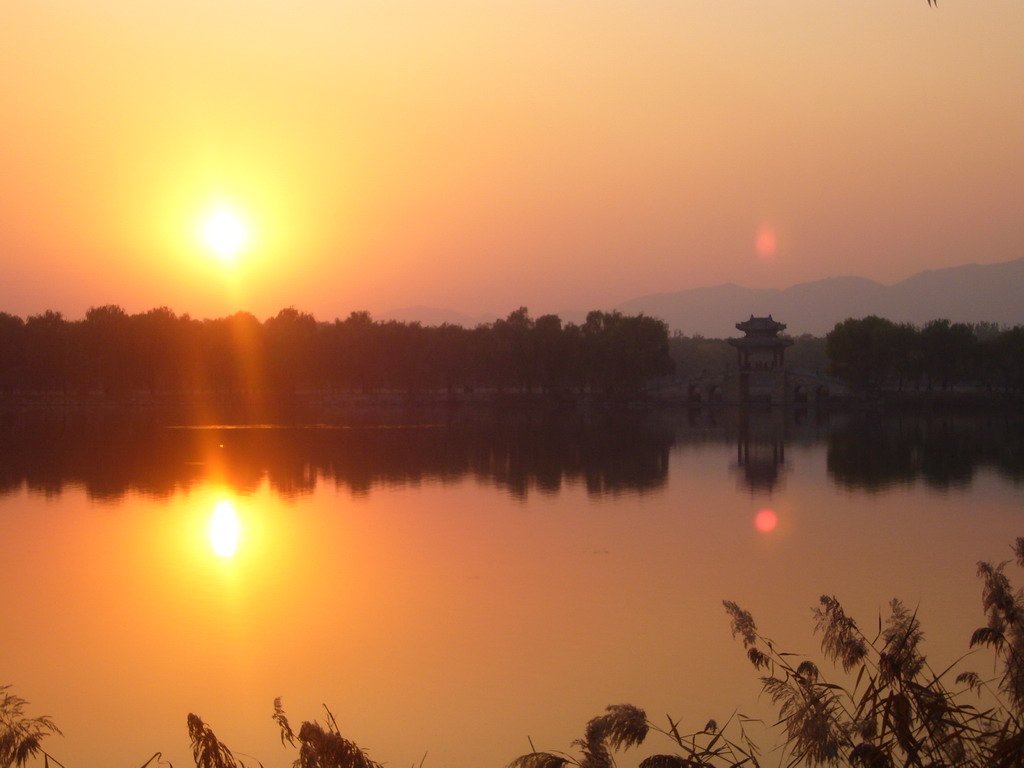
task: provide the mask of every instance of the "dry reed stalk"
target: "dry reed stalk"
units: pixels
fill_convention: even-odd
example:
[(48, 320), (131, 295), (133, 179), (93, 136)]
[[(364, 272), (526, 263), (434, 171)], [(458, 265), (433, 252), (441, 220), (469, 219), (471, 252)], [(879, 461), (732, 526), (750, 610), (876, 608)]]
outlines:
[(10, 685), (0, 685), (0, 767), (7, 768), (25, 766), (30, 759), (42, 756), (47, 765), (52, 762), (60, 766), (64, 765), (43, 749), (41, 745), (44, 738), (51, 734), (62, 734), (49, 716), (27, 717), (24, 712), (27, 701), (10, 693)]

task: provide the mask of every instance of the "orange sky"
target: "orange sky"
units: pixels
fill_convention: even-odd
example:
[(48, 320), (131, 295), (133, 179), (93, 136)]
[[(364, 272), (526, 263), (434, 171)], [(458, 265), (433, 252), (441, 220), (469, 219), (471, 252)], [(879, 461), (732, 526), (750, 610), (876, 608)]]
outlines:
[[(406, 0), (202, 0), (17, 0), (0, 5), (0, 309), (26, 316), (52, 307), (76, 318), (92, 305), (117, 302), (133, 313), (161, 304), (202, 317), (248, 308), (262, 318), (292, 304), (327, 320), (362, 308), (377, 313), (420, 303), (475, 314), (529, 306), (533, 313), (608, 307), (637, 295), (728, 282), (769, 288), (846, 273), (892, 282), (927, 268), (1019, 258), (1024, 234), (1024, 5), (1013, 0), (944, 0), (936, 10), (923, 1), (610, 0)], [(230, 270), (211, 257), (195, 236), (203, 214), (220, 201), (232, 205), (249, 219), (251, 247)]]

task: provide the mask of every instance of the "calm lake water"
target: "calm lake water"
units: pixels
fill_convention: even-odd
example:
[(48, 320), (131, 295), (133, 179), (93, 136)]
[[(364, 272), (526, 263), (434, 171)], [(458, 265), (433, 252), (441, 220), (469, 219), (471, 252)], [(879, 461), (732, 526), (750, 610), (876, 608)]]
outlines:
[[(184, 718), (197, 712), (236, 753), (257, 756), (267, 767), (290, 765), (295, 753), (282, 747), (270, 715), (277, 695), (295, 724), (331, 709), (345, 734), (389, 766), (462, 767), (502, 766), (531, 748), (567, 750), (587, 720), (616, 702), (641, 705), (656, 722), (669, 712), (690, 730), (734, 712), (763, 713), (756, 674), (731, 636), (721, 600), (729, 599), (752, 611), (761, 629), (789, 650), (817, 651), (809, 611), (822, 593), (834, 594), (870, 630), (892, 596), (918, 607), (931, 657), (938, 667), (960, 655), (982, 619), (976, 561), (1009, 559), (1012, 539), (1024, 533), (1024, 422), (1008, 414), (891, 416), (727, 411), (573, 414), (384, 411), (309, 420), (297, 426), (209, 426), (158, 414), (0, 413), (0, 562), (4, 563), (0, 679), (30, 701), (30, 714), (51, 714), (63, 731), (47, 748), (68, 766), (140, 765), (158, 749), (179, 768), (191, 764)], [(669, 746), (652, 735), (648, 748), (624, 755), (623, 766)], [(980, 655), (964, 668), (986, 668)]]

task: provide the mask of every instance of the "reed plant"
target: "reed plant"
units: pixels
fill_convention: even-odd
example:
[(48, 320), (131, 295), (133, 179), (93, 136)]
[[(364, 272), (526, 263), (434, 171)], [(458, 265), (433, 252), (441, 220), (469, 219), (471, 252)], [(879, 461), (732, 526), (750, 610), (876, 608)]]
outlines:
[(29, 702), (10, 692), (10, 685), (0, 685), (0, 768), (19, 768), (40, 755), (47, 766), (52, 762), (58, 765), (63, 765), (41, 747), (43, 739), (50, 734), (61, 734), (60, 730), (48, 716), (28, 717), (25, 713), (25, 707)]
[[(779, 744), (771, 749), (771, 763), (783, 766), (854, 766), (858, 768), (1015, 768), (1024, 764), (1024, 593), (1014, 589), (1004, 570), (1009, 562), (977, 564), (987, 624), (972, 633), (970, 648), (989, 648), (996, 676), (986, 678), (970, 670), (950, 678), (965, 656), (936, 672), (923, 653), (924, 634), (916, 614), (897, 599), (890, 603), (887, 617), (879, 616), (875, 633), (869, 637), (834, 596), (823, 595), (812, 613), (824, 660), (834, 671), (835, 680), (828, 679), (816, 661), (778, 648), (772, 640), (761, 633), (752, 615), (732, 601), (724, 601), (734, 638), (740, 638), (749, 661), (760, 672), (763, 691), (778, 713)], [(640, 762), (640, 768), (758, 768), (769, 760), (746, 732), (750, 719), (736, 713), (721, 730), (713, 720), (700, 730), (683, 736), (676, 721), (668, 717), (669, 728), (658, 727), (631, 705), (620, 705), (588, 723), (584, 738), (575, 742), (580, 754), (534, 751), (513, 760), (507, 768), (614, 768), (613, 749), (642, 743), (650, 731), (657, 731), (674, 743), (675, 752), (653, 755)], [(1018, 538), (1012, 548), (1018, 565), (1024, 566), (1024, 538)], [(629, 740), (611, 738), (612, 733), (623, 733), (628, 721)]]
[[(885, 616), (879, 616), (875, 632), (869, 637), (834, 596), (822, 596), (812, 615), (825, 664), (782, 650), (760, 631), (752, 615), (732, 601), (724, 601), (734, 638), (739, 638), (749, 661), (761, 675), (762, 689), (777, 712), (778, 743), (766, 754), (748, 734), (750, 723), (764, 724), (735, 712), (721, 728), (711, 719), (700, 730), (684, 733), (678, 721), (668, 716), (665, 727), (649, 720), (644, 710), (630, 704), (613, 705), (587, 722), (582, 737), (571, 743), (572, 752), (532, 750), (509, 763), (507, 768), (616, 768), (615, 753), (643, 744), (653, 731), (669, 742), (672, 750), (642, 759), (638, 768), (757, 768), (770, 762), (780, 766), (853, 766), (857, 768), (1014, 768), (1024, 763), (1024, 592), (1015, 589), (1006, 573), (1007, 562), (978, 564), (986, 623), (972, 634), (970, 647), (991, 652), (993, 673), (985, 677), (973, 671), (954, 672), (965, 657), (936, 671), (923, 653), (924, 634), (915, 611), (893, 599)], [(342, 732), (327, 706), (325, 722), (305, 721), (294, 731), (278, 697), (271, 713), (283, 744), (297, 750), (293, 768), (383, 768)], [(48, 716), (28, 717), (25, 702), (4, 684), (0, 688), (0, 768), (21, 768), (31, 761), (64, 766), (41, 746), (45, 737), (62, 733)], [(188, 714), (187, 726), (196, 768), (248, 768), (244, 759), (232, 752), (196, 714)], [(1024, 566), (1024, 538), (1018, 538), (1012, 548), (1017, 565)], [(142, 767), (166, 763), (158, 751)], [(827, 677), (822, 668), (832, 669), (833, 680)]]
[(279, 696), (274, 702), (274, 712), (272, 716), (279, 727), (282, 743), (298, 748), (298, 756), (293, 764), (294, 768), (382, 768), (380, 764), (372, 760), (365, 751), (353, 742), (342, 736), (336, 720), (332, 712), (324, 705), (326, 716), (326, 724), (322, 725), (316, 721), (304, 721), (296, 734), (292, 729), (282, 706), (282, 701)]
[(244, 762), (234, 756), (231, 750), (222, 742), (217, 737), (211, 728), (198, 716), (190, 712), (187, 718), (187, 727), (196, 768), (245, 768)]
[[(313, 721), (304, 721), (296, 733), (292, 728), (282, 705), (282, 701), (279, 696), (274, 701), (272, 718), (278, 726), (282, 745), (293, 747), (299, 752), (293, 763), (293, 768), (383, 768), (380, 764), (369, 758), (368, 754), (354, 743), (342, 736), (334, 715), (325, 705), (326, 725)], [(187, 723), (196, 768), (248, 768), (244, 759), (235, 755), (196, 714), (188, 714)], [(256, 764), (263, 768), (261, 761), (249, 758)]]
[[(591, 719), (585, 727), (584, 736), (571, 744), (579, 750), (578, 756), (568, 753), (536, 750), (518, 757), (509, 764), (507, 768), (561, 768), (572, 765), (581, 768), (615, 768), (613, 752), (642, 744), (650, 732), (656, 732), (672, 741), (683, 754), (658, 754), (640, 761), (640, 768), (689, 768), (699, 766), (756, 765), (757, 746), (748, 739), (744, 725), (749, 719), (737, 714), (727, 724), (726, 729), (720, 730), (715, 720), (709, 720), (701, 730), (683, 735), (679, 728), (679, 722), (668, 717), (668, 726), (664, 728), (648, 720), (645, 711), (629, 704), (609, 706), (605, 714)], [(734, 720), (737, 733), (735, 738), (727, 736), (725, 732)]]

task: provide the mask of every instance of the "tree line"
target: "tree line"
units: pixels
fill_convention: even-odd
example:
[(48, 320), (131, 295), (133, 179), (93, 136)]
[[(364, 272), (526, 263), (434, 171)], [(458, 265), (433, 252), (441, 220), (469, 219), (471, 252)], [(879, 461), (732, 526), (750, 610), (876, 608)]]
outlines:
[(354, 312), (345, 319), (323, 322), (290, 306), (262, 322), (247, 311), (216, 319), (195, 319), (163, 307), (132, 315), (116, 304), (90, 308), (82, 320), (70, 320), (51, 310), (25, 319), (0, 311), (0, 392), (9, 395), (20, 393), (58, 393), (69, 396), (97, 393), (114, 397), (148, 394), (254, 393), (287, 394), (303, 391), (394, 392), (434, 391), (471, 392), (479, 389), (559, 395), (586, 393), (633, 395), (649, 380), (672, 373), (667, 324), (645, 315), (629, 316), (616, 312), (591, 311), (583, 324), (565, 323), (555, 314), (532, 318), (524, 306), (495, 322), (470, 328), (453, 325), (424, 326), (417, 322), (375, 321), (368, 312)]
[(897, 323), (874, 315), (859, 319), (848, 319), (836, 325), (826, 338), (829, 372), (859, 387), (871, 389), (920, 390), (947, 389), (964, 386), (994, 390), (1020, 391), (1024, 387), (1024, 326), (1004, 328), (992, 323), (953, 323), (945, 319), (934, 320), (920, 327), (907, 323)]
[[(264, 394), (270, 396), (300, 392), (520, 392), (567, 396), (587, 394), (634, 396), (650, 381), (673, 373), (685, 379), (734, 367), (735, 351), (722, 340), (669, 334), (665, 322), (648, 316), (592, 311), (583, 323), (564, 323), (556, 314), (531, 317), (525, 306), (494, 322), (467, 329), (457, 325), (424, 326), (417, 322), (376, 321), (365, 311), (326, 323), (290, 306), (262, 322), (248, 312), (202, 321), (163, 307), (132, 315), (116, 304), (90, 308), (82, 320), (70, 320), (51, 310), (25, 319), (0, 311), (0, 394), (58, 394), (69, 398), (99, 393), (106, 397)], [(871, 316), (839, 322), (824, 338), (801, 335), (787, 352), (787, 366), (830, 373), (859, 388), (909, 390), (963, 387), (1018, 391), (1024, 388), (1024, 325), (1006, 329), (991, 323), (965, 324), (936, 319), (920, 327)]]
[[(860, 389), (905, 391), (962, 388), (1015, 392), (1024, 389), (1024, 326), (1005, 327), (987, 322), (967, 324), (937, 318), (921, 326), (896, 322), (876, 316), (840, 321), (824, 338), (806, 334), (795, 337), (785, 356), (787, 368), (833, 375)], [(669, 340), (670, 353), (680, 378), (695, 378), (705, 374), (736, 370), (736, 354), (725, 339), (685, 336), (677, 332)]]
[[(737, 350), (728, 344), (727, 339), (707, 337), (697, 334), (688, 337), (677, 330), (669, 340), (670, 353), (678, 377), (686, 379), (737, 370)], [(794, 342), (785, 352), (786, 367), (811, 372), (825, 372), (828, 362), (825, 349), (825, 337), (803, 334), (790, 339)]]

